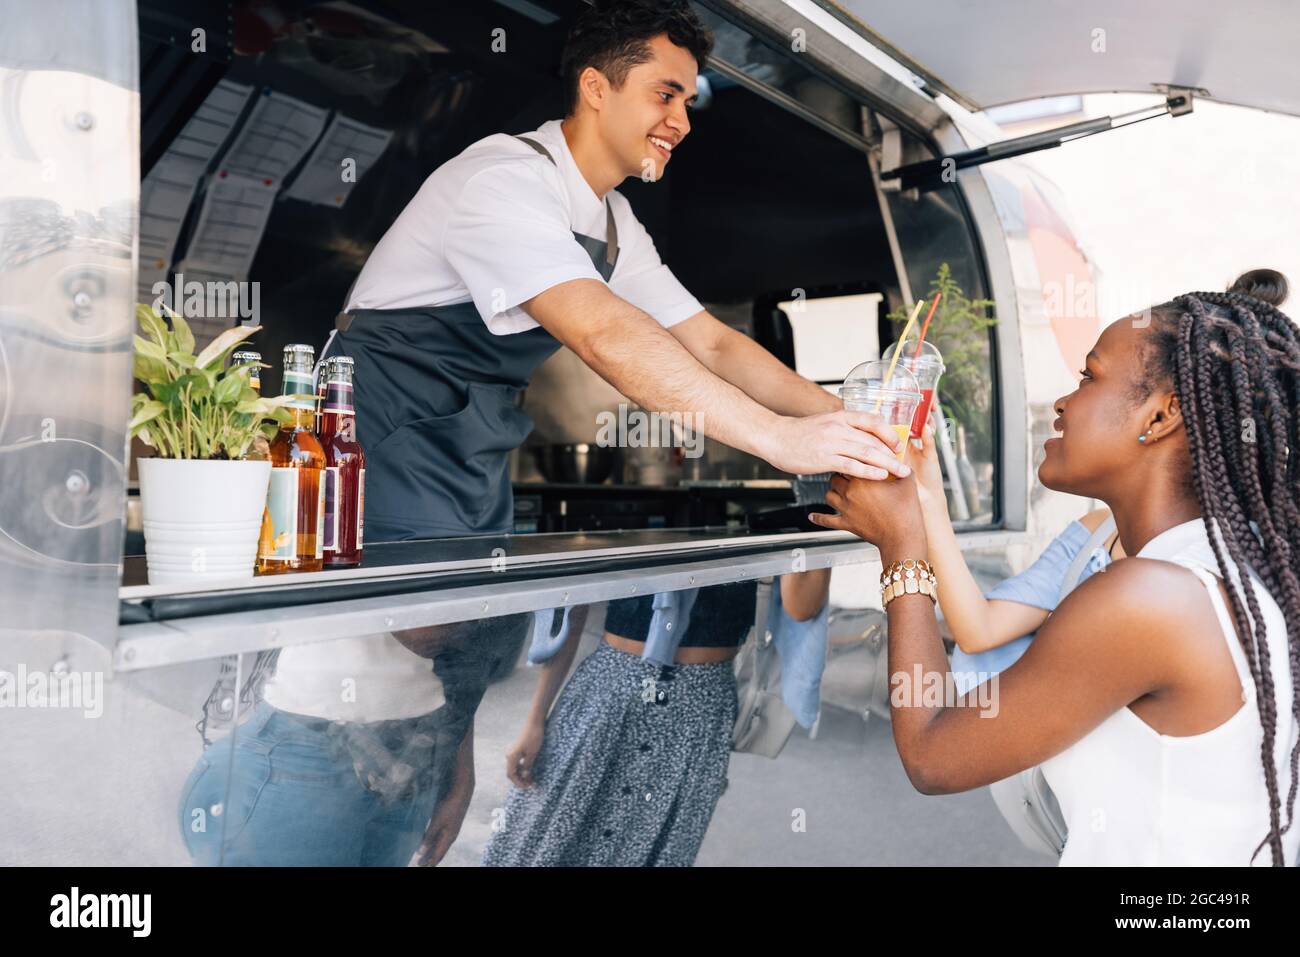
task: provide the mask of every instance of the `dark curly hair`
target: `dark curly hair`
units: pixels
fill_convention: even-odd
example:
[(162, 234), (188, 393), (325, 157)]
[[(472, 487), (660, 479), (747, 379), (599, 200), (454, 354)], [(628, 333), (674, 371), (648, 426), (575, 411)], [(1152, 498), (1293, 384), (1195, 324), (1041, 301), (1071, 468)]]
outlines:
[[(1229, 598), (1236, 629), (1255, 684), (1263, 735), (1261, 759), (1270, 802), (1270, 829), (1254, 853), (1269, 845), (1275, 866), (1283, 864), (1282, 836), (1291, 828), (1298, 781), (1300, 743), (1289, 753), (1290, 783), (1283, 826), (1275, 755), (1277, 707), (1286, 706), (1300, 722), (1300, 328), (1276, 307), (1288, 295), (1286, 278), (1272, 270), (1255, 270), (1240, 277), (1226, 293), (1192, 292), (1153, 308), (1151, 333), (1145, 346), (1147, 372), (1138, 388), (1139, 394), (1170, 383), (1182, 407), (1191, 466), (1188, 482), (1211, 532), (1210, 539)], [(1228, 572), (1231, 566), (1251, 568), (1280, 606), (1286, 623), (1289, 666), (1293, 681), (1291, 702), (1276, 701), (1264, 617), (1249, 576), (1242, 574), (1239, 589)]]
[(594, 67), (606, 76), (615, 89), (621, 88), (631, 68), (652, 58), (647, 41), (664, 33), (672, 43), (687, 50), (694, 56), (702, 72), (713, 46), (713, 36), (685, 0), (598, 0), (579, 16), (569, 32), (562, 57), (566, 116), (573, 116), (578, 104), (578, 78), (587, 67)]

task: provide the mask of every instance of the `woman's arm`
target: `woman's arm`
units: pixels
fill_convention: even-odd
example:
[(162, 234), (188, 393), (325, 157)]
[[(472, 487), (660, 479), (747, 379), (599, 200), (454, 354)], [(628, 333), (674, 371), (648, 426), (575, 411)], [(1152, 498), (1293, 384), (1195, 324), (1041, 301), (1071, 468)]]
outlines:
[[(960, 698), (954, 694), (931, 600), (919, 593), (902, 595), (888, 604), (891, 720), (895, 741), (909, 779), (922, 794), (954, 793), (986, 785), (1043, 762), (1079, 740), (1112, 714), (1143, 697), (1185, 692), (1198, 669), (1187, 664), (1188, 639), (1215, 621), (1207, 593), (1192, 573), (1168, 562), (1128, 558), (1086, 581), (1052, 614), (1024, 656), (1011, 667)], [(913, 480), (866, 482), (836, 477), (826, 501), (840, 514), (811, 516), (815, 523), (851, 531), (879, 546), (883, 563), (928, 557), (928, 543)]]
[(569, 632), (561, 648), (540, 666), (540, 674), (527, 717), (519, 736), (506, 755), (506, 774), (510, 781), (521, 788), (533, 785), (533, 766), (543, 742), (546, 717), (556, 696), (567, 677), (581, 639), (590, 606), (582, 606), (573, 609), (569, 617)]
[(1132, 558), (1085, 582), (1052, 614), (1020, 661), (961, 698), (948, 691), (940, 705), (927, 704), (922, 689), (911, 688), (917, 664), (927, 673), (946, 670), (934, 657), (941, 651), (932, 609), (912, 595), (890, 602), (889, 624), (892, 726), (902, 762), (916, 789), (927, 794), (955, 793), (986, 785), (1034, 766), (1068, 748), (1120, 709), (1143, 697), (1168, 691), (1179, 672), (1177, 657), (1180, 638), (1194, 632), (1212, 613), (1205, 591), (1189, 572), (1162, 562)]
[(966, 653), (973, 654), (999, 646), (1038, 629), (1049, 615), (1046, 610), (1018, 602), (986, 599), (963, 557), (949, 515), (934, 439), (933, 429), (927, 424), (922, 440), (923, 448), (919, 453), (913, 448), (910, 456), (916, 472), (918, 493), (930, 556), (939, 584), (939, 602), (956, 644)]
[(781, 604), (787, 614), (796, 621), (806, 621), (818, 615), (828, 598), (831, 568), (826, 568), (804, 572), (782, 575), (780, 579), (781, 597)]

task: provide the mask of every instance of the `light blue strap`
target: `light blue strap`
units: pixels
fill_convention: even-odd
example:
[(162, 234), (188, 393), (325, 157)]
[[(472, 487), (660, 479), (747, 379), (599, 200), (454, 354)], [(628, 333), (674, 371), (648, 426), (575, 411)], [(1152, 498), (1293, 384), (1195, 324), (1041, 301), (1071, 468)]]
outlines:
[(534, 666), (550, 659), (562, 648), (569, 636), (571, 606), (566, 606), (563, 610), (562, 618), (556, 631), (555, 612), (559, 609), (548, 609), (535, 611), (532, 638), (527, 661)]
[(694, 589), (659, 593), (654, 596), (653, 612), (646, 639), (643, 659), (662, 666), (668, 666), (673, 664), (677, 648), (684, 636), (699, 589)]
[[(1061, 601), (1086, 578), (1085, 572), (1093, 574), (1108, 563), (1109, 557), (1103, 547), (1106, 540), (1116, 527), (1116, 522), (1112, 513), (1093, 531), (1087, 540), (1073, 558), (1062, 579), (1057, 604)], [(1103, 553), (1099, 558), (1095, 554), (1099, 549)]]

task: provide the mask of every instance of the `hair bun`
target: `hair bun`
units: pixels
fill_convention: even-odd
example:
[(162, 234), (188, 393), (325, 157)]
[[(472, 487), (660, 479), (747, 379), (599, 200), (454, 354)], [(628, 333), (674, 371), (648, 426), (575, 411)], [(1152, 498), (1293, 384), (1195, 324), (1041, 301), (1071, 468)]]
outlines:
[(1241, 274), (1226, 291), (1248, 296), (1276, 307), (1286, 300), (1289, 290), (1288, 281), (1282, 273), (1271, 269), (1254, 269)]

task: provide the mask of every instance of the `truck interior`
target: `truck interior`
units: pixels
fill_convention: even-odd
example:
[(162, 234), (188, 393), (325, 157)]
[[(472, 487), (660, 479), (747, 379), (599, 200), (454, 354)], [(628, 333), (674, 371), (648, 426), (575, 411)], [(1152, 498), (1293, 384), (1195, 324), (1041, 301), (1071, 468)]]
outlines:
[[(251, 123), (270, 170), (281, 152), (290, 162), (260, 233), (251, 228), (247, 274), (218, 276), (260, 284), (259, 333), (253, 343), (268, 363), (262, 389), (279, 392), (278, 355), (287, 342), (322, 344), (370, 250), (430, 173), (475, 140), (494, 132), (523, 133), (563, 113), (558, 61), (567, 25), (580, 1), (361, 4), (296, 0), (234, 4), (229, 22), (223, 2), (142, 0), (140, 8), (141, 170), (144, 204), (139, 297), (149, 302), (149, 283), (178, 274), (204, 278), (205, 196), (231, 159), (230, 142)], [(887, 118), (870, 112), (832, 79), (819, 75), (756, 30), (728, 21), (708, 4), (696, 4), (717, 36), (714, 63), (705, 73), (689, 139), (660, 183), (628, 180), (620, 187), (671, 269), (711, 312), (797, 367), (789, 303), (875, 294), (876, 322), (839, 369), (798, 370), (833, 389), (846, 371), (896, 337), (884, 316), (903, 307), (903, 295), (865, 152)], [(780, 479), (770, 465), (713, 442), (690, 474), (698, 489), (725, 480), (734, 491), (687, 509), (637, 487), (663, 484), (616, 468), (612, 483), (627, 479), (619, 506), (605, 490), (568, 496), (563, 518), (555, 514), (531, 447), (590, 440), (593, 429), (583, 394), (604, 387), (592, 372), (561, 357), (539, 371), (525, 407), (539, 424), (515, 462), (520, 531), (727, 523), (773, 504), (771, 491), (753, 485)], [(890, 196), (899, 248), (919, 298), (941, 262), (948, 262), (971, 298), (987, 295), (971, 227), (955, 185)], [(315, 154), (304, 142), (343, 117), (388, 138), (340, 205), (304, 188)], [(207, 170), (150, 271), (145, 243), (151, 182), (168, 176), (168, 150), (209, 151)], [(998, 499), (990, 466), (968, 517), (975, 526), (996, 524)], [(202, 137), (205, 103), (239, 110), (216, 136)], [(973, 461), (996, 462), (996, 429), (970, 445)], [(975, 404), (994, 407), (992, 374), (961, 388), (985, 391)], [(205, 58), (191, 56), (193, 23), (207, 23)], [(923, 140), (907, 133), (906, 155), (931, 156)], [(283, 112), (258, 116), (258, 99), (275, 97)], [(976, 345), (991, 370), (992, 339), (984, 331)], [(802, 322), (799, 335), (818, 336), (817, 327)]]

